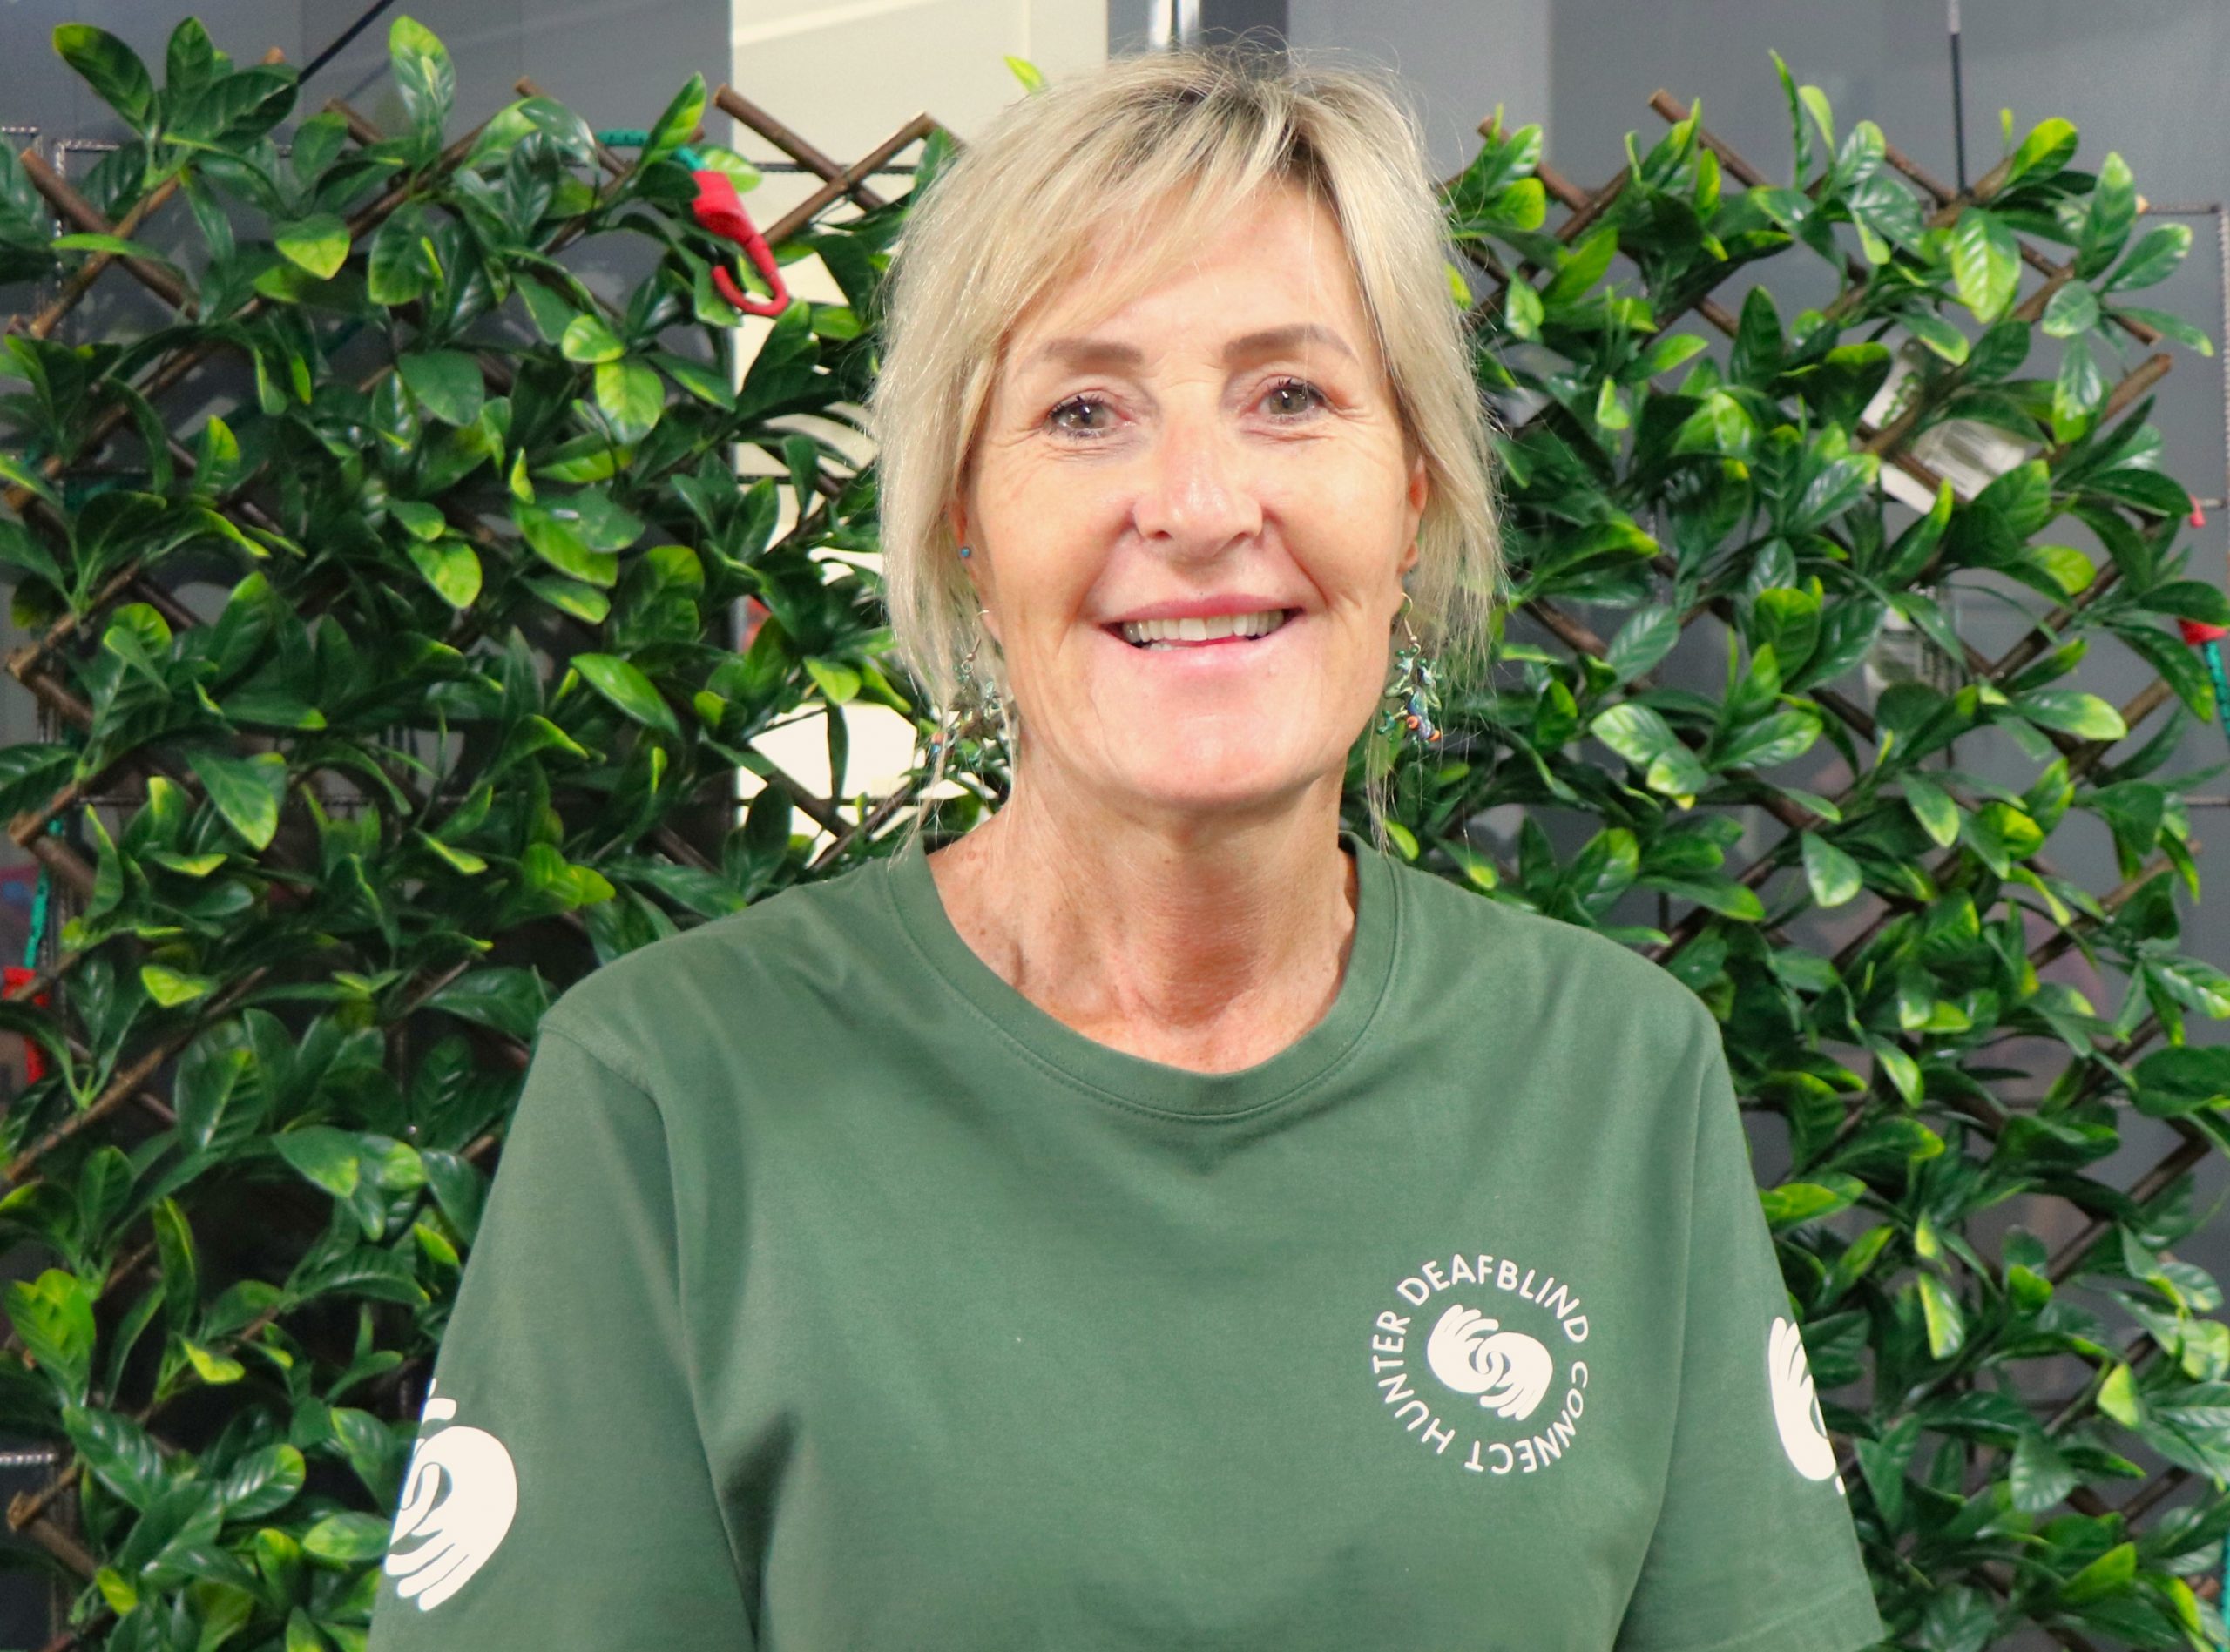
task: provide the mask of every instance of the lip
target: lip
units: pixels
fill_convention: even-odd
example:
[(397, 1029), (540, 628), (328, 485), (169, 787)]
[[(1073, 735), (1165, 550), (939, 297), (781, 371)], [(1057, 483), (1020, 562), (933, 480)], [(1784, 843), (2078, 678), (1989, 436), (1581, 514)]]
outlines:
[(1167, 601), (1137, 608), (1105, 622), (1106, 627), (1118, 628), (1127, 623), (1152, 620), (1206, 617), (1272, 610), (1296, 610), (1301, 605), (1266, 596), (1242, 592), (1216, 596)]

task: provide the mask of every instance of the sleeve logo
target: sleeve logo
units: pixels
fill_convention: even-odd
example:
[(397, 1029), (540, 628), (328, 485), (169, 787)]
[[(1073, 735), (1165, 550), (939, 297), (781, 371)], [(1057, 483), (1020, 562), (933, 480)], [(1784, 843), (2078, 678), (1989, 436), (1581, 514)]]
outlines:
[[(396, 1579), (398, 1594), (427, 1612), (450, 1598), (486, 1564), (510, 1529), (517, 1505), (517, 1479), (511, 1455), (494, 1435), (474, 1426), (450, 1426), (420, 1438), (413, 1450), (383, 1570)], [(436, 1397), (430, 1390), (422, 1416), (424, 1422), (446, 1422), (456, 1414), (456, 1401)]]
[(1845, 1490), (1836, 1468), (1835, 1451), (1828, 1435), (1799, 1326), (1780, 1316), (1774, 1316), (1767, 1337), (1767, 1368), (1774, 1418), (1782, 1446), (1794, 1467), (1808, 1480), (1835, 1478), (1838, 1492)]

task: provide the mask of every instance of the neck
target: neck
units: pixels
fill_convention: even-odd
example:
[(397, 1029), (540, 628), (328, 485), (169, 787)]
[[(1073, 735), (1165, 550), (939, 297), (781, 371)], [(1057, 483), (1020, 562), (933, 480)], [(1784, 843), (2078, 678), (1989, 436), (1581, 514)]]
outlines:
[(1127, 814), (1087, 805), (1053, 785), (1029, 785), (1025, 763), (1010, 801), (994, 818), (929, 860), (941, 896), (956, 928), (990, 967), (1034, 1003), (1078, 1031), (1132, 1053), (1203, 1070), (1236, 1070), (1275, 1055), (1321, 1019), (1336, 996), (1354, 934), (1355, 867), (1338, 843), (1339, 777), (1331, 776), (1267, 813), (1210, 817)]

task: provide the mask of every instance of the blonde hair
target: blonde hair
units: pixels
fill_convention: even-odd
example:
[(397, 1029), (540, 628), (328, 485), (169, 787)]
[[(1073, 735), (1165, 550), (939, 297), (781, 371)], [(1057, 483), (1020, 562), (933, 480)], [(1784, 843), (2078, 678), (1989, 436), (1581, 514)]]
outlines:
[[(951, 701), (960, 662), (978, 639), (977, 602), (957, 556), (947, 509), (961, 495), (976, 433), (1017, 322), (1078, 273), (1098, 247), (1110, 249), (1090, 274), (1110, 312), (1154, 285), (1271, 185), (1298, 183), (1336, 219), (1411, 455), (1422, 454), (1430, 483), (1408, 588), (1410, 621), (1450, 690), (1467, 685), (1486, 663), (1500, 563), (1488, 417), (1477, 385), (1463, 309), (1450, 291), (1441, 207), (1414, 111), (1390, 76), (1282, 57), (1244, 44), (1132, 56), (1017, 100), (930, 182), (912, 210), (884, 292), (884, 347), (868, 408), (877, 448), (883, 577), (895, 653), (941, 706)], [(1369, 797), (1373, 832), (1381, 835), (1382, 793), (1374, 773)]]

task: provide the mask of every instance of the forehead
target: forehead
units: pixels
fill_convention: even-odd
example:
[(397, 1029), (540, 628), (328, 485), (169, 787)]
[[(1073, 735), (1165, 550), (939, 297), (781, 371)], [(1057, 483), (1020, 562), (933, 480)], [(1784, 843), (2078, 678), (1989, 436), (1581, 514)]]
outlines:
[(1218, 338), (1235, 329), (1316, 322), (1346, 337), (1357, 354), (1368, 355), (1369, 341), (1365, 311), (1337, 219), (1328, 205), (1296, 184), (1280, 183), (1228, 209), (1209, 201), (1179, 204), (1155, 222), (1103, 225), (1090, 233), (1010, 333), (1001, 356), (1009, 364), (1031, 361), (1044, 340), (1091, 334), (1112, 338), (1144, 331), (1198, 330)]

